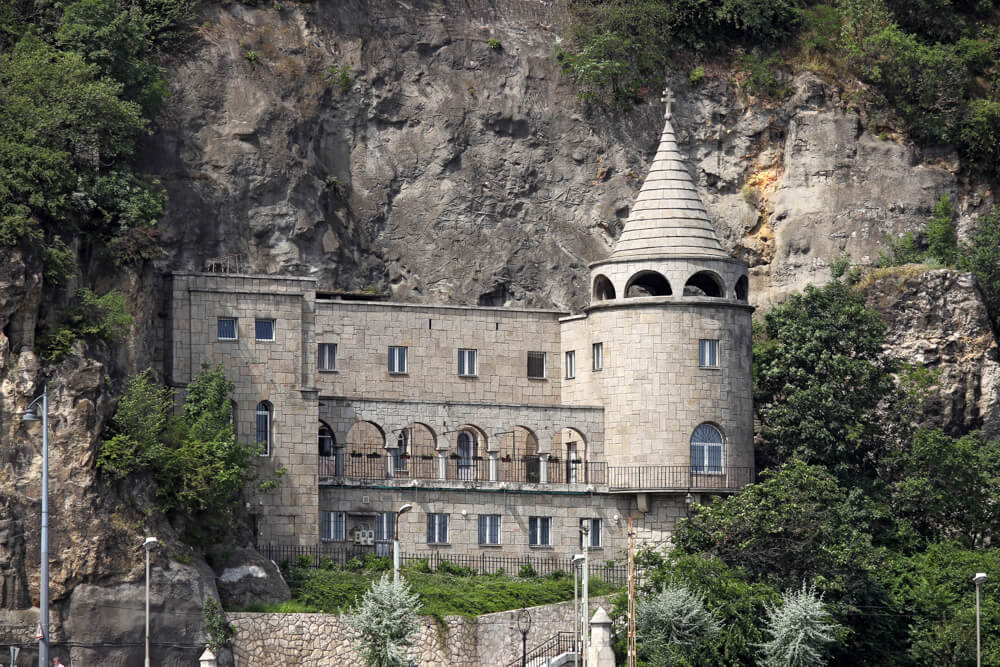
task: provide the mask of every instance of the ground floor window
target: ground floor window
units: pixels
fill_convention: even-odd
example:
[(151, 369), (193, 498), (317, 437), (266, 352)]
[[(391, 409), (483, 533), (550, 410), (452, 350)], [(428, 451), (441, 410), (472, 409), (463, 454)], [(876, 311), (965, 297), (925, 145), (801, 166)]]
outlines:
[(345, 541), (346, 537), (346, 531), (345, 516), (344, 512), (321, 511), (321, 539), (324, 541)]
[(551, 517), (529, 517), (529, 544), (532, 546), (551, 546)]
[(501, 544), (500, 530), (501, 522), (501, 516), (497, 514), (479, 515), (478, 522), (478, 539), (480, 545), (497, 545)]
[[(580, 548), (582, 549), (585, 544), (590, 548), (598, 548), (602, 546), (602, 520), (598, 518), (580, 519)], [(583, 529), (588, 529), (585, 535)]]
[(427, 544), (448, 544), (449, 514), (439, 514), (433, 513), (427, 515)]

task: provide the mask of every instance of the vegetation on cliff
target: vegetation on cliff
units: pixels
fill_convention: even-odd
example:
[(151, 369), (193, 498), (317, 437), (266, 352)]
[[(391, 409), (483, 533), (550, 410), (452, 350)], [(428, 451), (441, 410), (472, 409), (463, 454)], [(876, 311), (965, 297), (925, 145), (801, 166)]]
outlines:
[(1000, 161), (1000, 71), (996, 66), (1000, 43), (1000, 25), (992, 3), (940, 0), (782, 0), (575, 0), (572, 4), (571, 46), (558, 53), (566, 70), (576, 78), (583, 98), (628, 106), (650, 90), (659, 91), (667, 65), (683, 52), (698, 59), (728, 51), (745, 74), (743, 83), (753, 92), (779, 96), (786, 89), (778, 84), (779, 69), (813, 69), (843, 80), (857, 79), (865, 83), (872, 108), (892, 108), (914, 139), (924, 143), (947, 143), (956, 146), (971, 167), (989, 171)]

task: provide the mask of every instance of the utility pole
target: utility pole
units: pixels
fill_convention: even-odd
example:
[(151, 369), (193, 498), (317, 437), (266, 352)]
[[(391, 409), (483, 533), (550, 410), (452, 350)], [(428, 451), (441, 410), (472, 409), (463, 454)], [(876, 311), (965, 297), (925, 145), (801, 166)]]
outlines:
[(636, 635), (635, 580), (634, 540), (633, 517), (628, 517), (628, 598), (627, 641), (627, 667), (636, 667)]

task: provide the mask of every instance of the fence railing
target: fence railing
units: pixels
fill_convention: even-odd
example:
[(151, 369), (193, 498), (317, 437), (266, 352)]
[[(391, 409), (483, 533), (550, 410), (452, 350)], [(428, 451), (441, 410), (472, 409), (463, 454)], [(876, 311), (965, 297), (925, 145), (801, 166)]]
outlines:
[(569, 484), (607, 484), (608, 469), (605, 462), (592, 462), (572, 460), (545, 460), (538, 456), (525, 456), (521, 457), (501, 456), (493, 462), (487, 457), (464, 458), (451, 455), (445, 457), (442, 471), (441, 459), (435, 454), (426, 453), (397, 456), (390, 450), (375, 446), (343, 447), (338, 468), (337, 456), (319, 456), (319, 475), (323, 478), (344, 478), (368, 480), (399, 479), (541, 483), (543, 479), (548, 483)]
[(608, 470), (608, 485), (612, 490), (625, 489), (720, 490), (738, 490), (753, 482), (754, 469), (750, 467), (728, 467), (717, 471), (696, 469), (689, 466), (629, 466), (625, 467), (611, 466)]
[[(444, 554), (435, 552), (401, 552), (400, 559), (403, 566), (425, 561), (431, 570), (440, 571), (443, 562), (446, 572), (451, 565), (466, 568), (475, 574), (496, 574), (501, 571), (510, 576), (545, 576), (561, 572), (572, 578), (573, 565), (571, 557), (553, 556), (477, 554)], [(258, 551), (267, 558), (283, 565), (296, 565), (300, 567), (347, 569), (356, 565), (363, 565), (365, 558), (375, 556), (377, 547), (382, 546), (388, 563), (382, 563), (391, 567), (391, 543), (366, 548), (340, 543), (325, 543), (317, 545), (292, 545), (265, 543), (257, 546)], [(628, 566), (615, 562), (601, 561), (591, 557), (588, 567), (589, 575), (617, 586), (627, 586)]]
[(534, 665), (546, 659), (555, 657), (567, 652), (579, 653), (581, 648), (579, 641), (573, 632), (559, 632), (533, 648), (525, 654), (508, 663), (505, 667), (520, 667), (524, 665)]

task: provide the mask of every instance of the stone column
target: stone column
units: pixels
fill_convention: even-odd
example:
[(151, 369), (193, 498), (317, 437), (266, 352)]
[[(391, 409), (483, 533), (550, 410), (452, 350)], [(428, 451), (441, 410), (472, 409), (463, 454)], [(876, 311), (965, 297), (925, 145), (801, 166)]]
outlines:
[(336, 477), (340, 478), (344, 477), (344, 445), (341, 443), (337, 443), (334, 448), (335, 462), (335, 468), (334, 473)]
[(615, 667), (614, 653), (611, 644), (611, 619), (603, 607), (599, 607), (590, 620), (590, 644), (587, 659), (588, 667)]
[(550, 454), (546, 453), (544, 454), (539, 454), (540, 465), (539, 476), (539, 483), (544, 484), (548, 484), (548, 466)]
[(438, 478), (444, 481), (447, 477), (447, 451), (438, 451)]
[(387, 478), (391, 479), (394, 477), (395, 469), (395, 458), (398, 452), (398, 448), (388, 448), (384, 450), (386, 454), (386, 470)]
[(498, 480), (498, 462), (499, 452), (488, 452), (489, 458), (488, 462), (489, 466), (488, 472), (489, 476), (489, 480), (494, 482)]

